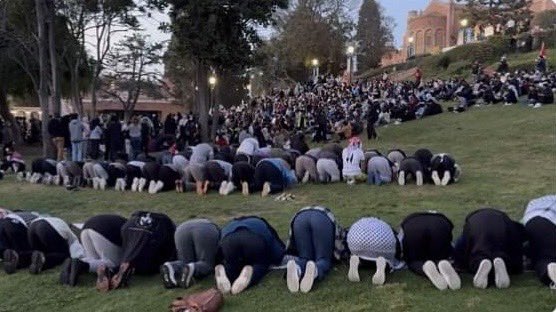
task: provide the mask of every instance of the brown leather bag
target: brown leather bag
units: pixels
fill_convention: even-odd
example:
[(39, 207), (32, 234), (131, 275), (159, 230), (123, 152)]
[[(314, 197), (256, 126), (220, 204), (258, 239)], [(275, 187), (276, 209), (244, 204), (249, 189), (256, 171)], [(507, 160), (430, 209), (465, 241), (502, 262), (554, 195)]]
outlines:
[(221, 292), (214, 288), (204, 291), (192, 294), (184, 298), (180, 297), (173, 301), (169, 308), (171, 312), (216, 312), (220, 309), (224, 302), (224, 298)]

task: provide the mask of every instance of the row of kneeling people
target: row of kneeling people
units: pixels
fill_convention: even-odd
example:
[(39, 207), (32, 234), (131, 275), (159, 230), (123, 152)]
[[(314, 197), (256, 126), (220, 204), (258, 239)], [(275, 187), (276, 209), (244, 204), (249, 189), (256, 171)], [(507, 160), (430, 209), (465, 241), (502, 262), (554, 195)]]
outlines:
[(128, 219), (115, 215), (97, 215), (88, 220), (77, 230), (59, 218), (39, 216), (33, 213), (4, 211), (0, 220), (0, 243), (4, 269), (8, 274), (27, 267), (34, 275), (63, 263), (59, 279), (62, 284), (76, 286), (80, 275), (89, 272), (97, 274), (96, 288), (103, 292), (127, 286), (133, 274), (154, 274), (160, 271), (165, 288), (188, 287), (195, 281), (215, 273), (216, 287), (224, 293), (238, 294), (247, 288), (256, 285), (270, 270), (286, 268), (286, 285), (291, 292), (308, 292), (329, 273), (335, 262), (349, 260), (348, 280), (354, 282), (361, 281), (360, 268), (370, 267), (373, 271), (372, 284), (384, 285), (388, 273), (407, 267), (417, 274), (428, 278), (436, 288), (458, 290), (461, 286), (459, 271), (474, 274), (473, 285), (478, 288), (487, 288), (490, 284), (502, 289), (510, 286), (510, 275), (521, 273), (525, 269), (533, 269), (542, 283), (554, 287), (556, 280), (556, 194), (532, 200), (528, 205), (521, 223), (512, 220), (502, 211), (490, 208), (479, 209), (469, 214), (466, 218), (461, 236), (453, 243), (452, 236), (453, 224), (445, 215), (435, 212), (412, 213), (403, 220), (398, 231), (382, 220), (374, 217), (361, 218), (347, 229), (341, 227), (331, 211), (325, 207), (313, 206), (303, 208), (292, 218), (287, 244), (282, 241), (275, 230), (265, 219), (253, 215), (234, 219), (221, 228), (208, 219), (191, 219), (177, 226), (165, 214), (150, 212), (136, 212)]
[(270, 194), (281, 192), (297, 183), (317, 182), (324, 183), (337, 182), (344, 179), (349, 185), (365, 179), (369, 184), (378, 185), (389, 183), (397, 180), (401, 186), (413, 180), (418, 186), (429, 182), (438, 185), (446, 185), (457, 181), (461, 172), (459, 166), (451, 156), (443, 153), (434, 155), (427, 149), (420, 149), (408, 158), (402, 150), (397, 149), (389, 151), (385, 156), (375, 149), (365, 152), (351, 144), (343, 150), (338, 144), (330, 144), (320, 148), (315, 148), (302, 155), (282, 150), (278, 153), (265, 158), (250, 157), (240, 154), (236, 162), (230, 162), (214, 157), (208, 144), (201, 144), (195, 147), (191, 155), (172, 155), (163, 162), (153, 161), (116, 161), (111, 163), (94, 161), (84, 162), (63, 161), (57, 162), (51, 159), (39, 158), (32, 162), (32, 171), (26, 175), (29, 182), (71, 186), (90, 186), (96, 189), (105, 189), (111, 186), (120, 191), (128, 190), (141, 192), (148, 189), (149, 194), (175, 189), (179, 192), (196, 190), (199, 195), (206, 194), (210, 189), (217, 190), (222, 195), (228, 195), (238, 188), (246, 195), (253, 192), (262, 192), (263, 197)]

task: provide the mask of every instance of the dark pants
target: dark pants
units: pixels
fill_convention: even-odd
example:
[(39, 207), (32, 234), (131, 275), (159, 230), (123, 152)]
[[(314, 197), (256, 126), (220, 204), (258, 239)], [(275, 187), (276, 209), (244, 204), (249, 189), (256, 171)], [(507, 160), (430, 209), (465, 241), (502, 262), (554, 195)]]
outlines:
[(402, 226), (404, 235), (402, 244), (404, 259), (408, 265), (409, 269), (415, 273), (423, 276), (425, 275), (422, 268), (424, 263), (429, 260), (437, 263), (441, 260), (446, 260), (451, 257), (453, 249), (451, 244), (452, 240), (452, 233), (453, 225), (444, 215), (438, 214), (425, 213), (421, 214), (412, 214), (403, 221)]
[(457, 266), (472, 273), (476, 272), (482, 260), (493, 260), (498, 257), (504, 260), (509, 274), (517, 274), (523, 272), (523, 249), (522, 245), (525, 237), (523, 227), (519, 224), (513, 221), (503, 212), (493, 209), (480, 209), (470, 214), (466, 219), (462, 235), (457, 241), (454, 254)]
[(329, 218), (323, 212), (314, 210), (308, 210), (300, 213), (296, 216), (293, 222), (293, 238), (297, 252), (296, 263), (300, 266), (303, 276), (307, 261), (314, 261), (317, 267), (318, 273), (318, 280), (322, 280), (328, 273), (331, 270), (334, 251), (335, 227)]
[(28, 238), (30, 246), (33, 251), (42, 251), (45, 257), (45, 262), (42, 269), (46, 270), (61, 264), (66, 258), (70, 257), (68, 242), (45, 220), (38, 220), (31, 224), (28, 231)]
[(220, 244), (223, 257), (226, 274), (230, 281), (235, 281), (240, 274), (243, 267), (249, 265), (253, 267), (253, 274), (249, 286), (257, 284), (267, 273), (271, 264), (270, 251), (264, 239), (260, 236), (246, 229), (240, 229), (223, 238)]
[(374, 122), (372, 123), (368, 122), (367, 125), (367, 135), (369, 140), (378, 138), (377, 137), (377, 134), (375, 129)]
[(167, 166), (161, 166), (159, 173), (159, 180), (162, 181), (164, 185), (162, 191), (168, 191), (174, 188), (175, 186), (175, 181), (180, 179), (181, 178), (179, 173), (171, 168)]
[(160, 165), (154, 162), (149, 162), (144, 165), (143, 170), (143, 177), (148, 181), (158, 181), (159, 177)]
[(121, 228), (123, 253), (122, 262), (128, 262), (134, 267), (137, 273), (144, 274), (156, 273), (162, 263), (175, 259), (175, 249), (174, 238), (175, 226), (169, 217), (163, 214), (144, 212), (140, 211), (134, 213), (130, 219)]
[(278, 168), (271, 163), (267, 161), (262, 161), (258, 163), (255, 169), (254, 182), (254, 191), (261, 191), (265, 182), (270, 183), (270, 192), (271, 194), (283, 191), (285, 188), (285, 184), (283, 180), (282, 173)]
[(0, 257), (3, 257), (4, 251), (9, 249), (17, 252), (20, 259), (18, 266), (18, 268), (27, 267), (30, 263), (31, 254), (32, 250), (28, 238), (28, 230), (26, 226), (21, 223), (15, 222), (11, 219), (0, 219)]
[(206, 165), (206, 179), (211, 182), (212, 185), (216, 187), (220, 186), (220, 185), (223, 181), (227, 181), (229, 177), (226, 175), (224, 170), (218, 163), (214, 162), (207, 162)]
[(125, 178), (126, 174), (126, 171), (121, 168), (114, 166), (110, 165), (107, 170), (108, 175), (107, 186), (114, 186), (118, 178)]
[(99, 158), (100, 150), (100, 140), (98, 139), (90, 139), (89, 141), (90, 147), (88, 150), (88, 151), (90, 158), (95, 160)]
[(131, 152), (131, 160), (136, 160), (138, 155), (142, 152), (142, 141), (141, 137), (132, 137), (130, 138)]
[(246, 182), (250, 185), (254, 185), (254, 178), (255, 168), (247, 162), (241, 161), (233, 164), (232, 171), (232, 181), (236, 188), (241, 188), (241, 182)]
[(529, 256), (532, 260), (533, 268), (541, 282), (549, 286), (551, 282), (547, 272), (547, 265), (552, 262), (556, 262), (556, 225), (547, 219), (542, 217), (534, 217), (526, 223), (525, 228), (529, 241)]
[(141, 178), (142, 176), (142, 171), (139, 167), (131, 165), (126, 165), (126, 182), (128, 186), (130, 186), (135, 178)]
[(175, 237), (176, 246), (178, 257), (177, 263), (178, 270), (183, 268), (186, 265), (191, 264), (194, 268), (194, 278), (201, 278), (213, 273), (220, 237), (220, 230), (216, 225), (211, 223), (190, 221), (180, 225), (176, 230)]

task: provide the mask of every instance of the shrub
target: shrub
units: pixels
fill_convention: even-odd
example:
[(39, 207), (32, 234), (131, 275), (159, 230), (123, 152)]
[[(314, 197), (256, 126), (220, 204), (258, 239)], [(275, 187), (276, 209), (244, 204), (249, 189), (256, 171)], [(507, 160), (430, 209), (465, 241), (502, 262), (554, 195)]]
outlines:
[(449, 55), (445, 54), (440, 57), (437, 62), (437, 67), (440, 67), (446, 69), (448, 68), (451, 62), (451, 59)]

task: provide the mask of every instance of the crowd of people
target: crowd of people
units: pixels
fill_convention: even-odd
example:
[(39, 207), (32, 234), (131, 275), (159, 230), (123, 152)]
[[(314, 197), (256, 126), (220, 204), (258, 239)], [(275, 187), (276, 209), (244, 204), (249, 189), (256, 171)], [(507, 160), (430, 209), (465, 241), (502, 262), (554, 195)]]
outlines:
[(324, 280), (336, 262), (349, 261), (348, 281), (360, 283), (360, 270), (369, 267), (373, 270), (372, 285), (383, 285), (389, 273), (405, 268), (428, 279), (438, 290), (461, 289), (460, 273), (473, 273), (473, 286), (482, 290), (492, 285), (500, 289), (510, 287), (510, 276), (521, 273), (525, 270), (533, 270), (542, 283), (551, 287), (556, 287), (556, 195), (549, 195), (529, 201), (521, 222), (514, 221), (503, 211), (493, 208), (483, 208), (473, 211), (466, 217), (461, 235), (453, 241), (454, 226), (449, 218), (438, 212), (420, 212), (407, 215), (397, 230), (378, 217), (362, 217), (347, 228), (343, 228), (329, 208), (318, 206), (303, 207), (291, 219), (288, 241), (284, 242), (269, 222), (259, 216), (244, 216), (233, 219), (221, 228), (210, 219), (190, 219), (177, 226), (166, 214), (144, 211), (134, 212), (129, 219), (116, 215), (95, 215), (81, 224), (69, 224), (60, 218), (42, 215), (28, 211), (11, 211), (0, 208), (0, 252), (4, 271), (8, 274), (27, 268), (33, 275), (61, 265), (60, 283), (76, 287), (80, 274), (97, 273), (96, 288), (103, 293), (126, 287), (134, 274), (160, 274), (165, 288), (189, 287), (195, 282), (214, 274), (217, 288), (223, 293), (236, 295), (260, 282), (271, 269), (286, 269), (286, 285), (289, 291), (307, 293)]

